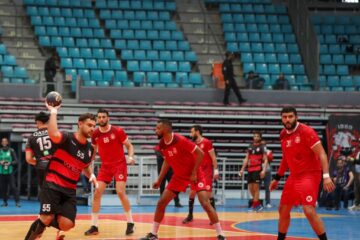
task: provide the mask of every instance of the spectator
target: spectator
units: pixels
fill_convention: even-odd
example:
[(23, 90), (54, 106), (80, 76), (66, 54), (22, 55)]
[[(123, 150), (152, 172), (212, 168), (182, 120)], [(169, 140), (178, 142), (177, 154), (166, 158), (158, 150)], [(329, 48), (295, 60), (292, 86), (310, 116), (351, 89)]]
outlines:
[[(335, 210), (339, 210), (340, 206), (341, 199), (343, 199), (344, 203), (344, 208), (348, 209), (348, 202), (350, 190), (350, 187), (352, 183), (354, 178), (353, 174), (350, 170), (350, 169), (346, 164), (345, 160), (346, 160), (345, 156), (341, 155), (337, 158), (337, 163), (336, 168), (333, 173), (333, 180), (336, 186), (335, 190), (332, 194), (331, 192), (331, 197), (334, 202), (334, 204)], [(327, 209), (329, 210), (329, 206)]]
[(285, 77), (283, 73), (282, 72), (276, 80), (273, 86), (273, 89), (276, 90), (289, 90), (290, 88), (289, 82), (288, 81)]
[(53, 53), (51, 57), (46, 60), (44, 70), (46, 71), (44, 72), (45, 76), (47, 89), (46, 87), (46, 93), (50, 92), (55, 90), (54, 80), (56, 73), (57, 69), (57, 65), (58, 57), (56, 54), (57, 53)]
[(245, 81), (246, 81), (246, 87), (249, 89), (263, 89), (264, 83), (265, 83), (265, 79), (261, 77), (256, 73), (254, 71), (250, 71), (249, 70), (248, 75)]
[(339, 43), (348, 43), (349, 42), (346, 36), (339, 36), (337, 40)]
[(347, 53), (353, 53), (354, 52), (354, 48), (352, 44), (347, 44), (345, 49)]
[(353, 206), (350, 207), (349, 210), (360, 210), (360, 151), (359, 151), (356, 156), (353, 163), (354, 163), (353, 165), (354, 183), (354, 193), (355, 197)]
[(224, 105), (228, 105), (229, 101), (230, 89), (232, 89), (238, 99), (239, 105), (247, 101), (243, 98), (240, 92), (234, 77), (234, 74), (232, 61), (234, 58), (234, 54), (228, 52), (225, 54), (226, 58), (222, 65), (222, 72), (224, 77), (225, 83), (225, 88), (224, 97), (223, 101)]
[(3, 202), (2, 207), (7, 207), (8, 205), (8, 190), (10, 186), (10, 189), (14, 194), (16, 205), (16, 207), (20, 207), (19, 199), (19, 195), (17, 190), (15, 186), (15, 181), (13, 177), (14, 166), (18, 163), (16, 155), (14, 149), (13, 150), (10, 146), (9, 148), (9, 142), (7, 138), (2, 138), (2, 139), (1, 143), (2, 147), (0, 150), (0, 179), (1, 197), (3, 198)]

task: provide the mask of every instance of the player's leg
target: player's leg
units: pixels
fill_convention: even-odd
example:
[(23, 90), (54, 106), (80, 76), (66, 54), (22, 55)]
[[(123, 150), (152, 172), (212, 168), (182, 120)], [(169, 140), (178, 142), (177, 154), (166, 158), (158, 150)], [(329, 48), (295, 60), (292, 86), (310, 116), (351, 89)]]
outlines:
[(30, 227), (28, 231), (26, 237), (25, 235), (25, 240), (34, 240), (40, 237), (45, 230), (45, 229), (50, 223), (53, 219), (54, 218), (54, 214), (40, 214), (40, 217), (33, 222)]
[(96, 235), (99, 233), (98, 226), (98, 215), (100, 210), (101, 204), (101, 199), (104, 192), (107, 184), (103, 181), (98, 181), (98, 188), (95, 189), (94, 194), (92, 205), (91, 222), (91, 227), (83, 234), (88, 235)]
[[(159, 238), (157, 237), (160, 224), (165, 214), (165, 210), (167, 206), (173, 199), (176, 196), (177, 192), (172, 192), (174, 191), (167, 189), (166, 188), (158, 201), (157, 206), (155, 211), (154, 220), (151, 232), (149, 233), (144, 237), (139, 240), (154, 240)], [(168, 188), (170, 184), (171, 186), (171, 181), (168, 185)]]
[(134, 222), (132, 217), (131, 208), (130, 202), (127, 195), (126, 194), (126, 182), (124, 181), (116, 181), (116, 191), (118, 196), (120, 200), (126, 216), (127, 220), (127, 224), (126, 235), (132, 234), (134, 231)]
[(208, 216), (211, 223), (213, 223), (214, 226), (217, 233), (218, 239), (224, 239), (224, 234), (221, 227), (218, 217), (218, 216), (215, 210), (211, 205), (209, 200), (207, 192), (204, 190), (200, 190), (202, 191), (198, 191), (197, 194), (199, 201), (202, 207), (206, 212)]
[(308, 220), (311, 226), (314, 231), (318, 236), (320, 240), (327, 240), (326, 232), (325, 229), (323, 221), (321, 219), (316, 212), (315, 207), (315, 206), (308, 205), (304, 205), (303, 208), (304, 213)]
[(279, 209), (279, 213), (278, 232), (278, 240), (284, 240), (286, 236), (290, 223), (290, 214), (292, 207), (292, 205), (284, 205), (280, 204)]
[(254, 195), (253, 200), (254, 198), (253, 203), (253, 207), (256, 211), (260, 211), (264, 209), (263, 208), (260, 201), (260, 184), (258, 183), (254, 183), (253, 186), (253, 197)]
[(193, 212), (194, 204), (196, 193), (195, 189), (192, 188), (189, 195), (189, 211), (187, 216), (183, 221), (182, 223), (185, 224), (191, 222), (193, 219)]

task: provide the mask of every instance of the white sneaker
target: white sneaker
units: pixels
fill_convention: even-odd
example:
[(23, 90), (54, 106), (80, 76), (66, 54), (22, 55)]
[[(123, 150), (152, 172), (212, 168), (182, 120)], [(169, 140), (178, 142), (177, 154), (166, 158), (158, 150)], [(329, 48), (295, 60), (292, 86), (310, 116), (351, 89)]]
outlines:
[(269, 202), (267, 205), (266, 203), (266, 208), (272, 208), (272, 206)]
[(353, 211), (360, 210), (360, 206), (356, 205), (352, 205), (354, 206), (348, 207), (348, 211), (349, 210)]

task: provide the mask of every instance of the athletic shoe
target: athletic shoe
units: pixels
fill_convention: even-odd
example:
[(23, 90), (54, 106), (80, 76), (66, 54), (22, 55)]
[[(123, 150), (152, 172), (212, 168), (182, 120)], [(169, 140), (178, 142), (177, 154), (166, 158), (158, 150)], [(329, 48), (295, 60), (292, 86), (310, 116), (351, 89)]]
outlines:
[(220, 235), (218, 235), (217, 238), (219, 240), (226, 240), (226, 238), (224, 236)]
[(18, 202), (16, 202), (15, 206), (19, 208), (21, 207), (20, 203)]
[(127, 226), (126, 233), (124, 234), (129, 235), (133, 233), (134, 233), (134, 223), (129, 223), (128, 221)]
[(175, 207), (178, 208), (182, 208), (184, 206), (182, 205), (178, 202), (176, 204), (175, 202)]
[(0, 206), (3, 207), (8, 207), (8, 203), (6, 202), (5, 202)]
[(272, 206), (269, 202), (267, 205), (266, 203), (266, 208), (272, 208)]
[(95, 235), (99, 234), (99, 232), (98, 227), (97, 227), (93, 225), (94, 226), (91, 226), (89, 230), (87, 230), (84, 234), (87, 236), (91, 235)]
[(264, 210), (262, 209), (264, 209), (262, 205), (259, 205), (255, 208), (254, 209), (255, 212), (260, 212)]
[(139, 239), (142, 240), (158, 240), (158, 239), (157, 235), (154, 234), (150, 232), (151, 233), (149, 233), (144, 237)]
[(65, 232), (60, 230), (58, 230), (57, 233), (55, 240), (61, 240), (65, 239)]
[(348, 210), (355, 211), (360, 210), (360, 205), (354, 205), (350, 207), (349, 206)]
[(189, 214), (182, 222), (184, 224), (186, 224), (193, 221), (193, 216)]

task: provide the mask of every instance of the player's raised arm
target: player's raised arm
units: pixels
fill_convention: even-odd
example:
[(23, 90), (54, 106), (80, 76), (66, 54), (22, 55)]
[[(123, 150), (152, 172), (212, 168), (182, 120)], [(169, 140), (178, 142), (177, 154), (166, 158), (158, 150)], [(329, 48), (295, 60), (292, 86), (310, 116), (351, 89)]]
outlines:
[(51, 106), (46, 103), (45, 103), (50, 113), (50, 117), (48, 123), (48, 134), (51, 139), (54, 143), (58, 143), (61, 141), (62, 135), (60, 131), (58, 130), (57, 121), (57, 112), (61, 105), (59, 105), (55, 107)]

